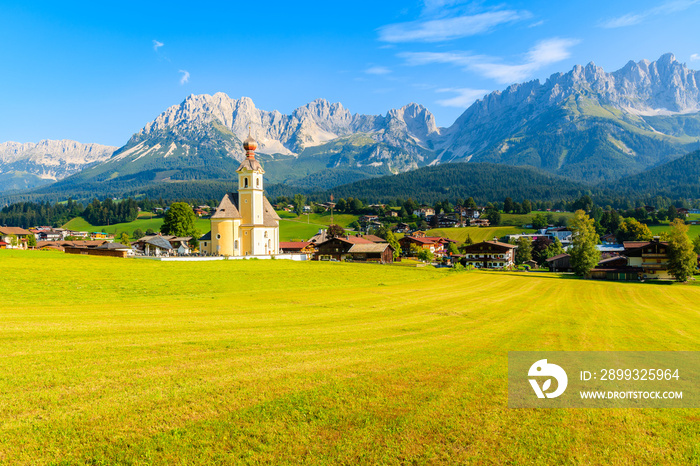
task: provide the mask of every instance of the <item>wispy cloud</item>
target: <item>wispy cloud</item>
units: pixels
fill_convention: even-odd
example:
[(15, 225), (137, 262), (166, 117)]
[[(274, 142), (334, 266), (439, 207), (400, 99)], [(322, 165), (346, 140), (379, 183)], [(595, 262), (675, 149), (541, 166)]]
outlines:
[(391, 73), (391, 71), (389, 68), (381, 66), (373, 66), (367, 69), (366, 68), (365, 73), (373, 75), (386, 75)]
[(189, 82), (190, 74), (188, 71), (184, 70), (180, 70), (177, 72), (182, 73), (182, 75), (180, 79), (180, 84), (183, 85)]
[(432, 64), (436, 63), (451, 64), (470, 71), (474, 71), (484, 76), (505, 84), (521, 81), (530, 77), (535, 72), (543, 67), (566, 59), (571, 56), (570, 48), (579, 43), (577, 39), (553, 38), (538, 43), (525, 54), (523, 62), (518, 64), (512, 64), (500, 63), (497, 58), (480, 55), (472, 55), (465, 52), (407, 52), (398, 55), (406, 60), (406, 64), (415, 66)]
[(672, 0), (655, 7), (639, 12), (631, 12), (618, 17), (606, 19), (599, 22), (599, 26), (605, 28), (618, 28), (631, 26), (643, 23), (648, 18), (661, 15), (667, 15), (683, 11), (699, 3), (700, 0)]
[(157, 40), (154, 40), (152, 41), (153, 45), (153, 50), (157, 52), (160, 47), (164, 46), (164, 43), (161, 42)]
[(530, 18), (531, 14), (527, 11), (501, 10), (470, 15), (462, 15), (453, 17), (422, 20), (386, 25), (378, 29), (380, 41), (392, 43), (413, 42), (439, 42), (471, 36), (488, 32), (499, 25), (518, 21)]
[(695, 61), (700, 60), (700, 54), (696, 53), (692, 53), (694, 54), (691, 54), (690, 59), (691, 61)]
[(457, 95), (450, 98), (438, 100), (437, 103), (443, 106), (452, 107), (466, 108), (478, 99), (482, 97), (490, 91), (485, 90), (466, 88), (445, 88), (443, 89), (439, 89), (435, 92), (444, 93), (456, 93)]

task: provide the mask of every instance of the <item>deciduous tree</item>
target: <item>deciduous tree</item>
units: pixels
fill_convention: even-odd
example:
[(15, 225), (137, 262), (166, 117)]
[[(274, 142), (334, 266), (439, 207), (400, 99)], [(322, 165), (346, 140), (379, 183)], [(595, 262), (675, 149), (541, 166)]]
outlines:
[(583, 277), (600, 261), (600, 252), (596, 246), (599, 242), (599, 238), (595, 230), (593, 219), (589, 218), (583, 210), (577, 210), (571, 221), (572, 235), (572, 247), (570, 251), (572, 268), (576, 274)]
[(669, 249), (668, 255), (669, 257), (669, 272), (677, 281), (682, 282), (686, 281), (691, 277), (697, 266), (697, 255), (694, 250), (693, 245), (689, 239), (687, 233), (689, 228), (680, 218), (676, 218), (671, 224), (672, 228), (670, 232)]
[(163, 234), (185, 237), (186, 236), (197, 238), (200, 235), (195, 226), (196, 217), (190, 205), (184, 202), (173, 202), (164, 217), (164, 222), (160, 229)]

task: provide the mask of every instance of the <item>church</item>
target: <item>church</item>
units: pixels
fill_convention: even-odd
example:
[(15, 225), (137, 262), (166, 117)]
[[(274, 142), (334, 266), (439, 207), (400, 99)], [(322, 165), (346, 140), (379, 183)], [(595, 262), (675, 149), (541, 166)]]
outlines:
[(238, 193), (228, 193), (224, 195), (215, 212), (211, 217), (211, 231), (200, 238), (200, 250), (208, 255), (223, 256), (248, 256), (279, 254), (279, 217), (263, 193), (263, 176), (265, 172), (255, 157), (257, 142), (250, 136), (242, 143), (247, 155), (237, 170), (238, 176)]

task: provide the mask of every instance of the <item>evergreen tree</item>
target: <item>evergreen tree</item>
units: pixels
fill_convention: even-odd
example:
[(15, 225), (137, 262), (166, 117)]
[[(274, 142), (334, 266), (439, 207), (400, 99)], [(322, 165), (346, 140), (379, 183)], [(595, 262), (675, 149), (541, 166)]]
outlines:
[(577, 275), (584, 277), (591, 269), (595, 267), (600, 260), (600, 251), (595, 247), (599, 242), (599, 238), (595, 230), (594, 222), (584, 211), (580, 209), (576, 211), (571, 223), (573, 240), (572, 241), (573, 245), (570, 251), (572, 268)]
[(672, 228), (670, 233), (669, 248), (669, 272), (678, 282), (684, 282), (691, 277), (697, 266), (697, 255), (694, 250), (693, 245), (687, 235), (688, 227), (681, 219), (677, 218), (672, 223)]
[(27, 246), (30, 248), (35, 248), (37, 244), (36, 240), (36, 236), (33, 234), (31, 234), (27, 236)]

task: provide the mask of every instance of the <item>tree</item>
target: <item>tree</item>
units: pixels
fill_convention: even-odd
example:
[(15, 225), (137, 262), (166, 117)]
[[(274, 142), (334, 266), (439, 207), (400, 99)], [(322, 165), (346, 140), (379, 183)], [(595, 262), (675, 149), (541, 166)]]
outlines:
[(464, 204), (466, 208), (471, 209), (476, 209), (477, 206), (473, 198), (474, 197), (469, 197), (465, 202)]
[(294, 200), (293, 202), (295, 211), (298, 216), (302, 215), (306, 200), (305, 196), (301, 194), (295, 194), (294, 196)]
[(12, 234), (9, 236), (10, 240), (10, 245), (13, 247), (17, 247), (19, 244), (19, 240), (17, 236), (13, 234)]
[(347, 206), (345, 199), (341, 198), (341, 200), (340, 198), (336, 204), (335, 209), (335, 210), (339, 212), (343, 212), (346, 210)]
[(422, 261), (427, 262), (432, 262), (434, 259), (434, 255), (429, 249), (421, 248), (417, 255), (417, 258)]
[(143, 237), (144, 236), (144, 232), (139, 228), (135, 229), (132, 234), (133, 238), (137, 240)]
[(593, 219), (589, 218), (584, 211), (579, 209), (575, 213), (571, 221), (572, 235), (572, 247), (570, 251), (572, 267), (576, 275), (583, 277), (600, 261), (600, 252), (596, 246), (599, 242), (599, 238), (595, 230)]
[(530, 201), (526, 199), (521, 203), (522, 213), (527, 214), (529, 214), (532, 210), (532, 205)]
[(667, 217), (669, 221), (669, 222), (673, 222), (678, 216), (676, 207), (674, 205), (670, 205), (667, 211)]
[(694, 250), (696, 254), (700, 255), (700, 233), (693, 241)]
[(543, 264), (546, 258), (548, 258), (547, 253), (548, 247), (552, 244), (552, 240), (544, 236), (540, 236), (532, 242), (532, 256), (535, 261), (539, 264)]
[(532, 259), (532, 242), (529, 238), (521, 237), (516, 240), (517, 247), (515, 251), (515, 260), (516, 264), (521, 264)]
[(689, 239), (687, 233), (689, 228), (682, 219), (677, 218), (671, 224), (672, 228), (670, 232), (669, 248), (668, 252), (669, 260), (669, 272), (678, 282), (684, 282), (691, 277), (697, 266), (697, 255), (694, 250), (693, 245)]
[(389, 245), (394, 249), (393, 253), (394, 259), (398, 258), (401, 252), (401, 248), (399, 243), (396, 237), (392, 231), (387, 231), (386, 236), (385, 238)]
[(547, 247), (546, 254), (546, 258), (554, 257), (554, 256), (565, 253), (564, 252), (563, 247), (561, 243), (558, 238), (555, 238), (553, 243), (548, 246)]
[(35, 248), (37, 244), (36, 240), (36, 236), (33, 234), (31, 234), (27, 236), (27, 246), (31, 248)]
[(448, 249), (447, 249), (450, 255), (454, 255), (459, 254), (459, 251), (457, 246), (456, 243), (451, 242), (449, 243), (448, 244)]
[(148, 228), (145, 233), (146, 235), (150, 236), (155, 234), (155, 232), (152, 228)]
[(540, 213), (536, 214), (535, 214), (532, 220), (532, 227), (535, 229), (543, 229), (547, 227), (548, 225), (547, 220), (544, 214)]
[(488, 219), (491, 226), (496, 226), (500, 225), (501, 221), (501, 214), (497, 210), (493, 209), (486, 212), (485, 217)]
[(129, 236), (126, 232), (122, 232), (121, 235), (120, 239), (120, 243), (126, 246), (128, 246), (130, 245)]
[(188, 236), (196, 238), (200, 235), (195, 226), (196, 217), (190, 205), (184, 202), (173, 202), (164, 217), (164, 222), (161, 226), (160, 230), (163, 234), (183, 237)]
[(331, 238), (340, 237), (345, 236), (345, 231), (343, 227), (339, 225), (335, 224), (330, 224), (327, 230), (327, 236)]
[(507, 197), (504, 202), (503, 211), (506, 213), (510, 213), (512, 212), (514, 208), (514, 204), (512, 198), (508, 197)]
[(620, 225), (615, 236), (620, 244), (626, 241), (651, 241), (654, 236), (646, 224), (641, 223), (633, 218), (626, 218)]

